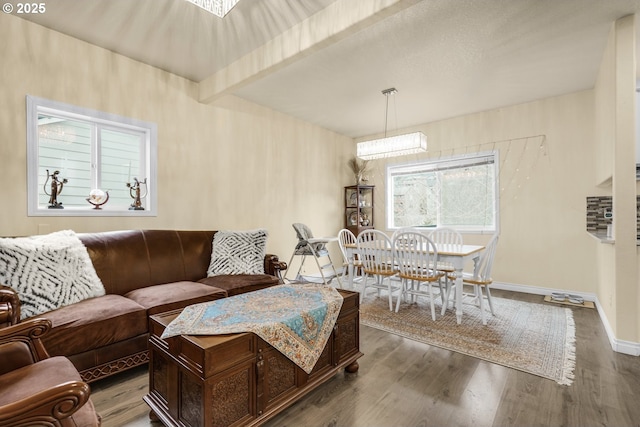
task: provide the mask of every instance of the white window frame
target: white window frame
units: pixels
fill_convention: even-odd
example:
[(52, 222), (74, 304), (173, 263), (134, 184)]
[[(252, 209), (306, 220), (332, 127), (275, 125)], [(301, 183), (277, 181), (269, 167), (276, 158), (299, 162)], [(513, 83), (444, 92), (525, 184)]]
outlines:
[[(28, 198), (28, 216), (157, 216), (157, 124), (63, 103), (33, 96), (27, 95), (26, 99), (27, 117), (27, 176)], [(147, 172), (146, 197), (144, 197), (144, 210), (130, 210), (128, 206), (110, 206), (108, 202), (99, 210), (88, 203), (86, 208), (82, 207), (66, 206), (62, 209), (50, 209), (46, 206), (42, 206), (38, 201), (39, 185), (39, 144), (38, 121), (39, 113), (50, 114), (68, 119), (81, 121), (107, 129), (112, 129), (122, 132), (130, 132), (143, 133), (144, 168)], [(99, 168), (100, 164), (94, 153), (94, 167)], [(144, 177), (139, 177), (141, 182)]]
[[(447, 226), (455, 229), (460, 232), (471, 234), (493, 234), (499, 232), (499, 225), (500, 221), (499, 212), (500, 203), (499, 198), (499, 151), (490, 151), (436, 159), (431, 159), (424, 161), (409, 163), (387, 165), (386, 170), (386, 224), (388, 230), (396, 230), (402, 227), (394, 226), (394, 204), (393, 185), (392, 178), (400, 172), (409, 173), (413, 171), (418, 172), (440, 170), (447, 169), (453, 167), (463, 167), (481, 163), (483, 159), (492, 158), (494, 168), (494, 218), (495, 224), (489, 225), (483, 227), (471, 226)], [(428, 230), (442, 225), (424, 227)]]

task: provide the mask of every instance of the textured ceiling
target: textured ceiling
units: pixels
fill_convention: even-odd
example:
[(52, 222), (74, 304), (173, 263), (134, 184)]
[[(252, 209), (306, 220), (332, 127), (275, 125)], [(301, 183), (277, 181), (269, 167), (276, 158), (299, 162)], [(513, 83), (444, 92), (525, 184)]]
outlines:
[[(380, 91), (395, 86), (399, 91), (390, 101), (389, 130), (591, 88), (594, 84), (610, 28), (615, 19), (640, 11), (640, 0), (242, 0), (223, 20), (181, 0), (46, 0), (46, 14), (22, 17), (53, 29), (196, 81), (220, 82), (222, 76), (229, 77), (248, 54), (264, 62), (275, 61), (277, 66), (244, 66), (250, 72), (236, 83), (213, 93), (232, 94), (300, 118), (351, 137), (358, 137), (381, 132), (384, 127), (385, 98)], [(275, 60), (292, 43), (297, 54), (285, 59)], [(307, 39), (317, 41), (310, 49), (303, 46)], [(345, 29), (338, 28), (347, 16), (350, 25)]]

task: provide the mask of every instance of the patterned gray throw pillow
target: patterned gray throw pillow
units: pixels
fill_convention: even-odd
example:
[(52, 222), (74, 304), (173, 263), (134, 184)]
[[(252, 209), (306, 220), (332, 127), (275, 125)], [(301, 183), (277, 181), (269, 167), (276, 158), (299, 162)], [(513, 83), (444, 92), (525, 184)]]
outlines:
[(268, 235), (266, 229), (256, 229), (258, 230), (236, 231), (219, 231), (215, 233), (213, 240), (213, 246), (210, 264), (207, 273), (209, 277), (226, 274), (264, 274), (264, 258), (266, 251), (266, 243)]
[(21, 319), (32, 317), (89, 298), (104, 295), (105, 289), (94, 268), (86, 248), (72, 230), (65, 230), (44, 235), (20, 238), (0, 238), (0, 282), (12, 288), (18, 293), (21, 304)]

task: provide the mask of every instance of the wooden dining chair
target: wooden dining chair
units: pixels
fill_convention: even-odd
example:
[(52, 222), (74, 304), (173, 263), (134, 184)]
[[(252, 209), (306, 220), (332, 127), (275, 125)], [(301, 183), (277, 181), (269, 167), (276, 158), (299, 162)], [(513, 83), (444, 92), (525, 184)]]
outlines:
[[(390, 311), (393, 311), (392, 293), (401, 291), (401, 287), (391, 278), (399, 273), (394, 264), (393, 252), (393, 248), (391, 240), (386, 234), (378, 230), (372, 229), (368, 229), (361, 232), (357, 238), (357, 250), (362, 266), (364, 278), (362, 291), (360, 295), (360, 300), (362, 303), (368, 287), (375, 287), (378, 291), (378, 297), (380, 294), (380, 290), (387, 290), (388, 294)], [(371, 283), (370, 277), (374, 279)]]
[[(492, 282), (491, 273), (495, 256), (499, 235), (497, 234), (491, 238), (474, 267), (474, 271), (469, 273), (463, 272), (463, 285), (469, 285), (473, 287), (473, 293), (464, 295), (464, 297), (469, 298), (480, 307), (481, 317), (483, 325), (487, 324), (483, 302), (486, 297), (492, 315), (495, 315), (490, 289), (489, 288)], [(485, 290), (484, 295), (483, 294), (483, 289)]]
[[(454, 229), (446, 227), (440, 227), (430, 232), (428, 236), (433, 242), (439, 251), (447, 251), (458, 252), (462, 249), (463, 243), (463, 235)], [(455, 282), (455, 277), (452, 281), (451, 277), (455, 270), (452, 264), (443, 262), (439, 260), (437, 262), (437, 270), (443, 273), (439, 282), (442, 299), (442, 306), (441, 315), (443, 315), (448, 307), (452, 289)]]
[[(409, 296), (414, 298), (423, 297), (429, 297), (432, 318), (435, 322), (436, 318), (432, 285), (438, 282), (443, 275), (437, 268), (437, 248), (427, 235), (416, 231), (399, 232), (393, 241), (394, 249), (394, 259), (398, 267), (402, 288), (396, 304), (396, 312), (398, 312), (401, 300)], [(426, 286), (426, 290), (422, 289)]]
[(350, 288), (354, 288), (354, 283), (362, 279), (362, 277), (357, 275), (357, 271), (361, 271), (362, 264), (358, 258), (355, 247), (357, 244), (357, 238), (349, 229), (341, 229), (338, 234), (338, 242), (343, 258), (343, 262), (342, 277), (349, 276), (348, 283)]

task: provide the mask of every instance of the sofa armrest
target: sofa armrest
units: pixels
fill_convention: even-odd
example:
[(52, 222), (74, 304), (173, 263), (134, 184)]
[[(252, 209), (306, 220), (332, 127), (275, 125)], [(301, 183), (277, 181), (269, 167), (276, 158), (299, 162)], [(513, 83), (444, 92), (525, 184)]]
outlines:
[(44, 389), (39, 392), (5, 405), (0, 406), (0, 426), (65, 425), (61, 421), (68, 418), (86, 404), (90, 396), (90, 386), (83, 381), (69, 381)]
[(18, 294), (15, 290), (7, 286), (0, 284), (0, 328), (6, 321), (9, 325), (18, 324), (20, 317), (20, 303)]
[(268, 254), (265, 256), (264, 263), (265, 273), (275, 276), (282, 279), (282, 271), (286, 270), (287, 266), (286, 262), (280, 261), (277, 255), (272, 254)]

